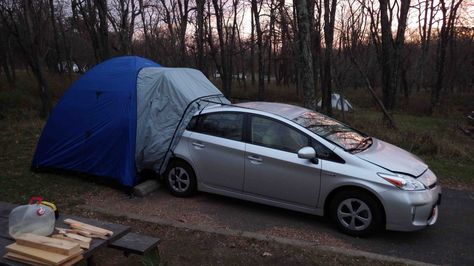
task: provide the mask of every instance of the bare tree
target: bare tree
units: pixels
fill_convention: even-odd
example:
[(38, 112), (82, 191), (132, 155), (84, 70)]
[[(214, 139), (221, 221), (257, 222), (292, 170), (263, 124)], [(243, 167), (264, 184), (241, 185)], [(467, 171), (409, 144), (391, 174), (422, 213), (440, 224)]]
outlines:
[(258, 68), (258, 93), (257, 100), (263, 100), (265, 91), (264, 76), (264, 63), (263, 54), (264, 50), (263, 45), (263, 34), (260, 23), (260, 12), (262, 3), (257, 0), (251, 0), (251, 8), (253, 16), (255, 23), (255, 30), (257, 37), (257, 46)]
[(139, 3), (134, 0), (129, 0), (125, 1), (121, 0), (115, 0), (110, 4), (112, 8), (108, 12), (108, 18), (117, 36), (118, 40), (119, 47), (115, 49), (117, 49), (120, 54), (127, 55), (132, 55), (132, 40), (135, 28), (135, 21), (137, 17), (141, 14), (142, 10)]
[(79, 29), (85, 31), (89, 35), (94, 52), (95, 58), (97, 63), (107, 59), (110, 57), (109, 43), (108, 20), (107, 16), (108, 12), (107, 0), (71, 0), (71, 8), (77, 24), (81, 21), (84, 28)]
[(417, 67), (417, 76), (416, 80), (417, 84), (417, 90), (420, 90), (421, 88), (426, 86), (425, 81), (425, 74), (426, 68), (425, 66), (426, 62), (426, 58), (428, 54), (431, 42), (433, 21), (435, 17), (436, 13), (436, 7), (433, 0), (425, 0), (424, 2), (420, 1), (418, 7), (418, 31), (420, 38), (420, 47), (421, 51), (420, 56), (418, 60)]
[(293, 2), (296, 10), (298, 30), (298, 44), (300, 55), (298, 59), (298, 65), (300, 69), (301, 80), (298, 84), (303, 92), (304, 99), (303, 103), (305, 107), (311, 109), (315, 110), (317, 106), (316, 105), (315, 92), (314, 87), (313, 66), (311, 48), (311, 39), (310, 30), (308, 9), (306, 0), (294, 0)]
[(332, 106), (331, 102), (332, 88), (332, 53), (333, 47), (334, 29), (335, 19), (337, 0), (324, 0), (324, 33), (325, 45), (324, 60), (321, 91), (322, 90), (322, 111), (328, 115), (332, 115)]
[(389, 0), (379, 0), (380, 8), (381, 40), (381, 51), (379, 57), (382, 68), (382, 81), (383, 103), (389, 110), (393, 110), (395, 107), (397, 93), (400, 77), (400, 68), (401, 62), (400, 58), (402, 54), (404, 44), (407, 19), (410, 5), (410, 0), (400, 0), (398, 11), (397, 30), (395, 38), (393, 40), (392, 29), (392, 18), (393, 6), (390, 5)]
[(446, 0), (440, 0), (440, 7), (442, 14), (441, 28), (438, 39), (438, 44), (436, 56), (436, 82), (432, 90), (431, 99), (431, 112), (433, 112), (436, 106), (440, 101), (440, 93), (443, 87), (444, 74), (444, 70), (446, 61), (446, 51), (449, 40), (453, 37), (455, 23), (457, 18), (457, 12), (463, 0), (451, 0), (451, 4), (446, 5)]
[(49, 23), (48, 8), (46, 1), (38, 1), (34, 3), (32, 0), (24, 0), (20, 2), (0, 2), (0, 14), (3, 24), (16, 39), (18, 45), (25, 59), (32, 71), (37, 81), (42, 105), (40, 116), (45, 118), (50, 114), (52, 107), (52, 101), (51, 90), (45, 75), (43, 67), (46, 54), (43, 47), (45, 41), (45, 37), (42, 31)]
[(207, 73), (207, 69), (205, 65), (204, 58), (204, 16), (205, 0), (196, 0), (196, 9), (197, 13), (196, 17), (197, 21), (197, 32), (196, 36), (197, 50), (197, 65), (198, 69), (199, 69), (205, 73)]

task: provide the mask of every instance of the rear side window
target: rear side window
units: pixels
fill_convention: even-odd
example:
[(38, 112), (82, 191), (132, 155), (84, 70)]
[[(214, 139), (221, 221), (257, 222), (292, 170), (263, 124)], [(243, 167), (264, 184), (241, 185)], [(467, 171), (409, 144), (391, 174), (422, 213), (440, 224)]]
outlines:
[(210, 135), (229, 139), (238, 141), (242, 141), (243, 118), (243, 114), (226, 112), (222, 112), (220, 113), (214, 113), (201, 115), (193, 118), (188, 125), (187, 130)]
[(309, 138), (305, 135), (297, 130), (277, 121), (259, 116), (253, 116), (251, 119), (251, 137), (250, 142), (253, 144), (270, 148), (296, 153), (303, 147), (308, 146), (309, 142)]

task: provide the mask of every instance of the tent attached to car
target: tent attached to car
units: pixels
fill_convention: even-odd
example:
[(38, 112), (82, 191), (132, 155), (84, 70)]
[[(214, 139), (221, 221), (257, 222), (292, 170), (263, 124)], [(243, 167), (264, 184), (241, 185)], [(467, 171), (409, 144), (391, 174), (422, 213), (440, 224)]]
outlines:
[(211, 102), (228, 103), (220, 91), (198, 70), (183, 68), (165, 68), (156, 63), (146, 59), (134, 56), (114, 58), (97, 65), (82, 76), (66, 91), (53, 110), (41, 134), (32, 163), (32, 169), (49, 168), (71, 170), (110, 178), (126, 186), (133, 186), (138, 181), (136, 173), (144, 169), (151, 169), (163, 173), (172, 151), (178, 142), (187, 124), (195, 113)]
[[(334, 93), (331, 96), (331, 104), (333, 109), (348, 111), (350, 112), (354, 110), (351, 104), (347, 99), (342, 97), (340, 94)], [(319, 108), (320, 107), (322, 106), (322, 99), (320, 99), (317, 104)]]

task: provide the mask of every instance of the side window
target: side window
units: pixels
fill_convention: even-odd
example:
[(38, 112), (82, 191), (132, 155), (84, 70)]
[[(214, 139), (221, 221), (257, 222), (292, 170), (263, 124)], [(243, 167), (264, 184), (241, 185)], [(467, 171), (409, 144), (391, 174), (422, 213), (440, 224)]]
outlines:
[(295, 153), (303, 147), (308, 146), (309, 140), (307, 136), (297, 130), (277, 121), (258, 116), (253, 116), (251, 119), (251, 131), (250, 142), (253, 144), (281, 150)]
[(220, 113), (216, 113), (206, 114), (196, 117), (192, 119), (188, 126), (188, 130), (219, 137), (221, 137), (233, 140), (240, 141), (242, 140), (243, 114), (235, 113), (224, 112)]
[(345, 161), (337, 155), (335, 153), (319, 142), (313, 139), (311, 139), (311, 146), (315, 149), (317, 153), (317, 157), (321, 159), (332, 161), (340, 163), (345, 163)]
[(186, 130), (192, 131), (196, 131), (197, 119), (198, 121), (199, 116), (194, 116), (190, 121), (187, 127), (186, 126)]

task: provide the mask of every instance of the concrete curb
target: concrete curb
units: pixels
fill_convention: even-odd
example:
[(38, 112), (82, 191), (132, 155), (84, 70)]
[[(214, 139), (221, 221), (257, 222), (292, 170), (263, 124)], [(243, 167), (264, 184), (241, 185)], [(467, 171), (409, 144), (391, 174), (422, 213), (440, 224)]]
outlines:
[(227, 236), (233, 236), (249, 238), (264, 241), (274, 241), (278, 243), (302, 247), (309, 247), (328, 252), (338, 253), (342, 255), (358, 257), (364, 257), (370, 259), (401, 263), (411, 265), (423, 266), (436, 265), (413, 260), (358, 250), (322, 245), (316, 244), (312, 242), (293, 239), (273, 236), (252, 232), (239, 230), (216, 228), (208, 226), (187, 224), (182, 222), (171, 220), (154, 217), (150, 217), (129, 213), (127, 214), (121, 213), (108, 209), (86, 205), (80, 205), (79, 208), (89, 211), (91, 211), (118, 217), (124, 217), (144, 222), (154, 223), (161, 225), (196, 231), (200, 231), (208, 233), (219, 234)]

